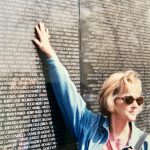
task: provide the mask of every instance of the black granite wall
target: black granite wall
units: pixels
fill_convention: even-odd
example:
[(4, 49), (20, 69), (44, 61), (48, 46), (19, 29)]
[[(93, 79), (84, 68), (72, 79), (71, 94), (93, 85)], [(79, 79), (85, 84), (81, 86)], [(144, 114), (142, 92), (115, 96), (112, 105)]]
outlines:
[(132, 69), (138, 72), (141, 76), (142, 81), (143, 85), (143, 94), (145, 98), (145, 105), (143, 109), (143, 113), (139, 115), (137, 123), (138, 127), (149, 132), (150, 132), (150, 94), (149, 90), (150, 88), (149, 84), (150, 70), (150, 58), (149, 60), (150, 52), (150, 13), (150, 2), (146, 0), (139, 1), (135, 0), (126, 1), (124, 0), (107, 0), (103, 1), (95, 0), (94, 1), (88, 0), (81, 0), (80, 5), (81, 39), (81, 60), (82, 76), (81, 81), (83, 84), (82, 93), (84, 98), (88, 100), (94, 111), (99, 112), (98, 101), (94, 101), (98, 98), (99, 88), (105, 79), (112, 73), (119, 71)]

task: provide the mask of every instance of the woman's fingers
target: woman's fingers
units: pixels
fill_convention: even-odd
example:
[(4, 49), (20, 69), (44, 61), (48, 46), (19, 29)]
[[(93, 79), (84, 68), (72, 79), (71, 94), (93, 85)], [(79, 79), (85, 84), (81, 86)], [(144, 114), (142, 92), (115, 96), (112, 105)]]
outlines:
[(43, 39), (44, 38), (50, 38), (49, 32), (47, 27), (46, 29), (44, 25), (44, 24), (40, 22), (38, 25), (37, 24), (35, 28), (39, 39), (41, 42)]
[(35, 28), (39, 39), (41, 40), (42, 35), (41, 30), (40, 30), (38, 25), (37, 24)]
[(48, 28), (46, 28), (46, 32), (49, 39), (50, 37)]
[(46, 31), (45, 28), (44, 24), (41, 22), (39, 24), (40, 29), (43, 34), (45, 34)]
[(38, 39), (33, 39), (34, 43), (41, 49), (42, 48), (41, 43)]
[(51, 46), (50, 42), (49, 41), (49, 33), (47, 27), (46, 29), (43, 23), (38, 23), (40, 24), (36, 25), (35, 29), (37, 33), (37, 35), (38, 37), (34, 39), (33, 40), (33, 41), (38, 47), (46, 56), (47, 57), (49, 58), (53, 56), (54, 54), (55, 56), (55, 53), (52, 47)]

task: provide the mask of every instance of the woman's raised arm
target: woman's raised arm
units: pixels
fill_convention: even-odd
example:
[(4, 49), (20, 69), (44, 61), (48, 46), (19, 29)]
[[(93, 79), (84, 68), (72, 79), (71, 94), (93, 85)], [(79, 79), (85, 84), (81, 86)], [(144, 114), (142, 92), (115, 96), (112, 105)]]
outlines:
[(48, 58), (47, 60), (49, 75), (50, 81), (58, 104), (60, 108), (65, 120), (67, 124), (70, 128), (72, 132), (78, 140), (79, 140), (81, 136), (81, 132), (83, 134), (82, 128), (83, 129), (87, 124), (87, 128), (91, 126), (92, 125), (91, 120), (91, 118), (95, 118), (93, 116), (94, 114), (86, 108), (86, 104), (78, 92), (73, 82), (72, 82), (66, 69), (60, 62), (49, 42), (49, 34), (43, 23), (39, 23), (35, 28), (35, 29), (37, 33), (37, 38), (33, 40), (35, 43), (41, 50), (46, 56)]

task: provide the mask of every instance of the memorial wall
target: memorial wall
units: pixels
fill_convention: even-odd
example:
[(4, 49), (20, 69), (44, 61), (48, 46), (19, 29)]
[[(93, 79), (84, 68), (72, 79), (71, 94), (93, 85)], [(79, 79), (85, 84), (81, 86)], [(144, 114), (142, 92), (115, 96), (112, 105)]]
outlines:
[(47, 77), (47, 67), (42, 56), (31, 40), (35, 37), (34, 28), (36, 24), (40, 21), (44, 22), (50, 31), (51, 37), (50, 41), (61, 61), (68, 70), (71, 78), (74, 82), (84, 99), (87, 103), (89, 108), (95, 112), (99, 112), (99, 104), (98, 100), (99, 90), (104, 80), (112, 73), (123, 70), (133, 69), (140, 73), (143, 84), (143, 94), (146, 100), (143, 108), (143, 112), (138, 117), (137, 126), (146, 131), (150, 132), (150, 95), (149, 91), (150, 67), (150, 2), (147, 0), (136, 1), (138, 0), (123, 1), (119, 0), (33, 0), (0, 0), (0, 150), (47, 150), (53, 149), (64, 150), (76, 149), (77, 145), (64, 123), (61, 114), (54, 97), (52, 89)]

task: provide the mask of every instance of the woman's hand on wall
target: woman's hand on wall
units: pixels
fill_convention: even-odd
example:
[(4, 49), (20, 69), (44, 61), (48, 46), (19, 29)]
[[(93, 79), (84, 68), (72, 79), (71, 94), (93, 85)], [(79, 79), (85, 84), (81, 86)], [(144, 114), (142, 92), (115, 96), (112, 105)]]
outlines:
[(56, 55), (56, 54), (49, 41), (50, 36), (49, 33), (48, 28), (47, 27), (46, 29), (44, 24), (40, 22), (40, 23), (35, 26), (35, 30), (37, 34), (37, 38), (33, 39), (34, 42), (43, 53), (45, 54), (47, 58), (51, 58), (52, 56)]

